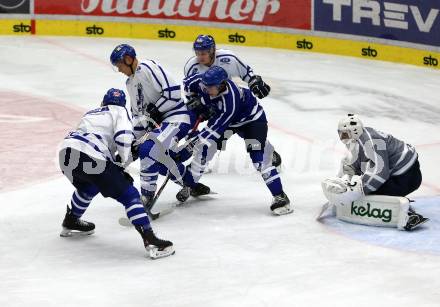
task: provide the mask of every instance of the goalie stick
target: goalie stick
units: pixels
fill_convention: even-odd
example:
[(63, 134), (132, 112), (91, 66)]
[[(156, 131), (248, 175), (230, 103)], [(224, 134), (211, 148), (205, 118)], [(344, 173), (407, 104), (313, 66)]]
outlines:
[(323, 214), (330, 208), (332, 207), (332, 203), (331, 205), (330, 202), (325, 202), (327, 203), (323, 204), (319, 213), (316, 218), (316, 221), (320, 221), (324, 216)]

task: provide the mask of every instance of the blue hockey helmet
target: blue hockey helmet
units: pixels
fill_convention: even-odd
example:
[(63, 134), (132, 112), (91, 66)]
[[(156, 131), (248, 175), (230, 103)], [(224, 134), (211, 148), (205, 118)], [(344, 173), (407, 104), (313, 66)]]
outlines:
[(127, 44), (121, 44), (117, 46), (116, 46), (112, 52), (110, 56), (110, 60), (112, 64), (113, 65), (115, 65), (119, 62), (123, 60), (124, 56), (127, 55), (135, 59), (136, 55), (135, 49), (131, 46)]
[(101, 106), (113, 105), (122, 106), (120, 107), (125, 107), (126, 101), (126, 96), (123, 90), (112, 88), (107, 91), (103, 98), (103, 99)]
[(222, 67), (214, 65), (215, 66), (212, 66), (203, 74), (202, 79), (202, 84), (206, 86), (219, 86), (223, 83), (228, 80), (228, 75), (227, 73)]
[(211, 48), (215, 50), (215, 43), (214, 38), (210, 35), (199, 35), (194, 42), (193, 45), (194, 50), (197, 51), (211, 50)]

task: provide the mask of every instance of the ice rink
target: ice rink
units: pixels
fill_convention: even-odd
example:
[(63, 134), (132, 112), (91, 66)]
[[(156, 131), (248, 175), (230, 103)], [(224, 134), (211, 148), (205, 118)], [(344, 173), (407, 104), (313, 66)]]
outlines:
[[(269, 138), (283, 158), (282, 183), (296, 210), (292, 215), (273, 217), (269, 210), (271, 196), (258, 174), (254, 171), (241, 140), (235, 136), (212, 165), (213, 171), (201, 180), (217, 193), (198, 201), (191, 201), (152, 223), (158, 236), (174, 241), (176, 255), (155, 261), (146, 258), (141, 239), (134, 229), (120, 226), (117, 219), (125, 213), (122, 205), (100, 196), (93, 201), (83, 218), (96, 224), (96, 234), (85, 238), (59, 238), (60, 226), (74, 187), (61, 175), (57, 165), (57, 146), (69, 130), (75, 128), (82, 114), (99, 105), (106, 90), (112, 87), (125, 89), (125, 76), (113, 71), (108, 59), (113, 47), (122, 42), (133, 44), (140, 58), (158, 59), (179, 81), (183, 76), (183, 65), (192, 54), (191, 43), (138, 40), (38, 37), (0, 37), (0, 205), (0, 306), (163, 306), (212, 307), (315, 306), (360, 307), (364, 306), (435, 307), (440, 306), (440, 104), (440, 72), (411, 66), (344, 57), (270, 49), (224, 46), (234, 51), (272, 86), (271, 95), (261, 101), (270, 122)], [(350, 111), (360, 114), (365, 125), (385, 131), (414, 145), (418, 152), (423, 175), (423, 185), (412, 196), (419, 211), (432, 220), (413, 233), (346, 224), (330, 218), (319, 224), (314, 219), (324, 201), (320, 185), (322, 179), (336, 174), (344, 148), (339, 142), (336, 129), (339, 118)], [(174, 205), (178, 187), (171, 183), (166, 188), (157, 205), (165, 207)]]

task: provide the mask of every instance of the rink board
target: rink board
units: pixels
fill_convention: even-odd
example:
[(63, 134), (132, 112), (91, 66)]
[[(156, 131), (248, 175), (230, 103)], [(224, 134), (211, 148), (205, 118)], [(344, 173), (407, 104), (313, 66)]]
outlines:
[(243, 46), (279, 48), (306, 52), (314, 52), (347, 56), (384, 61), (409, 64), (437, 69), (439, 68), (440, 53), (438, 52), (400, 46), (388, 45), (371, 41), (360, 41), (328, 37), (322, 37), (297, 33), (286, 33), (254, 30), (239, 28), (225, 28), (171, 24), (154, 24), (81, 20), (35, 20), (33, 29), (31, 20), (0, 20), (0, 34), (11, 35), (29, 35), (33, 32), (38, 35), (102, 37), (118, 37), (144, 39), (153, 39), (173, 41), (193, 41), (197, 35), (201, 33), (210, 34), (214, 36), (218, 44), (227, 44)]

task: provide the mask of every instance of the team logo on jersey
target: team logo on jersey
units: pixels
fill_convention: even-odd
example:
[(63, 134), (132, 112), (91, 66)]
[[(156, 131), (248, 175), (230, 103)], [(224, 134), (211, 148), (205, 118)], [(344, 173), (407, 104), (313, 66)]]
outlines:
[(194, 68), (193, 73), (194, 74), (198, 73), (199, 69), (198, 71), (198, 68)]
[(138, 83), (137, 88), (137, 105), (139, 110), (143, 108), (142, 107), (144, 102), (144, 97), (142, 91), (143, 93), (143, 87), (141, 83)]
[(229, 58), (224, 58), (226, 57), (222, 58), (219, 60), (219, 61), (223, 63), (230, 63), (231, 59)]
[(218, 109), (221, 110), (222, 110), (222, 102), (220, 101), (218, 101)]

